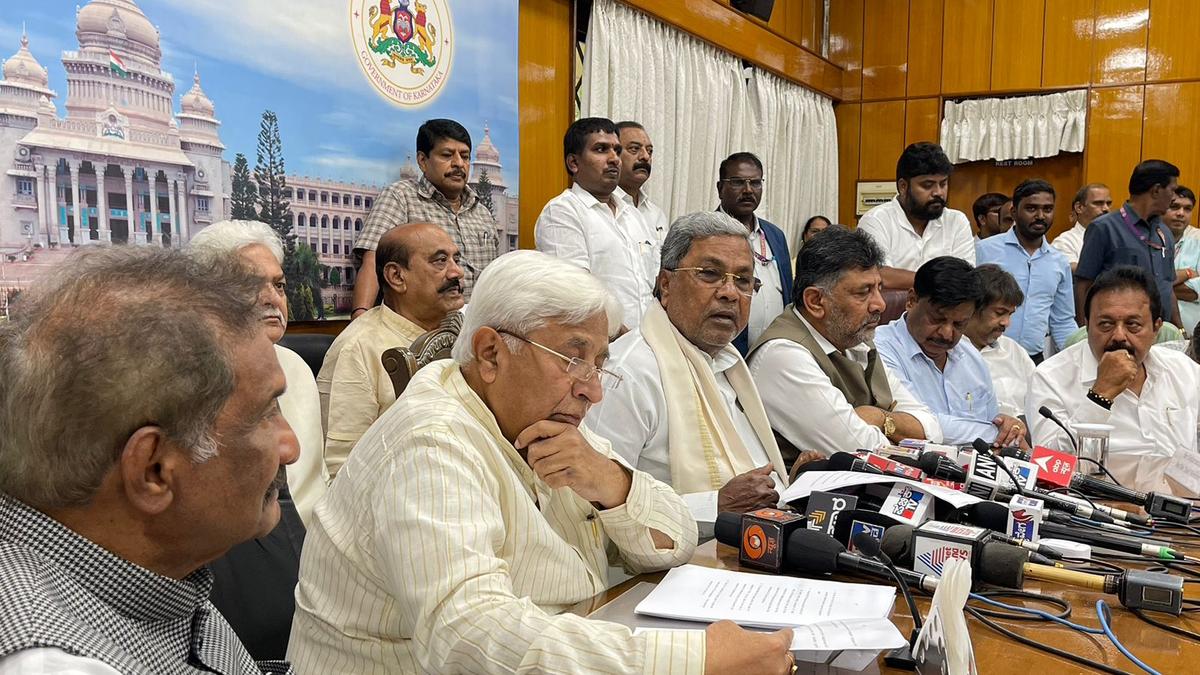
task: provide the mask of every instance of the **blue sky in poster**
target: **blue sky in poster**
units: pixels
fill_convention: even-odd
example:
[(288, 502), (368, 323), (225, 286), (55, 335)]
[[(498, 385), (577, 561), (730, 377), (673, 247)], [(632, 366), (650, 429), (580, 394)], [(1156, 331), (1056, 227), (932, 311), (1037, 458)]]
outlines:
[[(414, 136), (421, 121), (433, 117), (451, 117), (465, 124), (477, 144), (487, 122), (514, 194), (518, 175), (517, 54), (517, 0), (449, 0), (454, 23), (455, 51), (450, 81), (437, 100), (417, 110), (402, 109), (377, 94), (355, 61), (350, 35), (348, 0), (294, 0), (284, 3), (271, 0), (135, 0), (160, 31), (164, 70), (174, 75), (176, 112), (180, 98), (191, 86), (194, 63), (199, 68), (203, 88), (215, 105), (228, 162), (240, 151), (253, 163), (261, 111), (269, 107), (279, 115), (287, 171), (310, 176), (383, 185), (395, 179), (407, 155), (415, 155)], [(0, 14), (0, 53), (5, 59), (17, 50), (23, 21), (29, 34), (31, 52), (48, 71), (60, 113), (64, 113), (66, 82), (60, 52), (75, 49), (75, 0), (44, 0), (35, 4), (0, 0), (7, 10)]]

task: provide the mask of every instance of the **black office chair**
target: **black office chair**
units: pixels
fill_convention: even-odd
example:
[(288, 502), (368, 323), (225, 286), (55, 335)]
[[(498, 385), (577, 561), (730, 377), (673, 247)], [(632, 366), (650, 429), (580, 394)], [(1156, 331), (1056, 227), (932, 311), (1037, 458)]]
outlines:
[(315, 379), (321, 369), (326, 353), (334, 340), (336, 336), (317, 333), (285, 333), (278, 343), (281, 346), (296, 352), (310, 368)]

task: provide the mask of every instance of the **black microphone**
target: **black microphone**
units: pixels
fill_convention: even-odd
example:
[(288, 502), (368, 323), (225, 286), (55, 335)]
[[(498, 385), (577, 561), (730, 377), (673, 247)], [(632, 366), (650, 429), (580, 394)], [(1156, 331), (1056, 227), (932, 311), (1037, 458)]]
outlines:
[(853, 538), (854, 545), (865, 557), (878, 560), (887, 566), (903, 595), (913, 620), (913, 626), (908, 645), (891, 650), (885, 656), (885, 663), (890, 666), (912, 670), (916, 670), (916, 662), (913, 656), (913, 650), (920, 631), (923, 624), (920, 613), (908, 585), (889, 557), (881, 550), (881, 541), (864, 531), (859, 531)]
[(1037, 490), (1026, 490), (1004, 461), (995, 455), (986, 441), (978, 438), (971, 444), (977, 453), (988, 458), (996, 464), (998, 468), (1009, 476), (1013, 484), (1013, 491), (1023, 496), (1043, 500), (1050, 507), (1084, 518), (1107, 524), (1111, 524), (1115, 522), (1114, 518), (1108, 514), (1088, 506), (1064, 499), (1057, 495)]
[(1043, 405), (1037, 410), (1041, 416), (1051, 421), (1065, 432), (1072, 445), (1078, 455), (1078, 444), (1076, 439), (1065, 424), (1060, 420), (1056, 416), (1048, 407)]
[(956, 462), (943, 455), (932, 452), (926, 452), (916, 458), (900, 455), (888, 456), (892, 460), (919, 469), (928, 476), (960, 483), (967, 481), (967, 474)]
[[(984, 584), (1009, 588), (1020, 589), (1024, 581), (1025, 567), (1028, 562), (1028, 552), (1024, 549), (999, 542), (985, 541), (979, 549), (977, 568), (972, 570), (973, 585)], [(886, 532), (882, 542), (882, 550), (887, 553), (896, 564), (907, 567), (912, 565), (914, 559), (913, 548), (914, 528), (906, 525), (897, 525)]]
[[(1106, 534), (1088, 527), (1045, 522), (1041, 526), (1043, 535), (1098, 546), (1116, 551), (1166, 560), (1184, 559), (1181, 555), (1165, 545)], [(971, 523), (981, 527), (1003, 531), (1007, 526), (1008, 511), (1005, 506), (995, 502), (984, 501), (961, 509), (960, 513)]]
[(938, 583), (936, 578), (908, 570), (890, 568), (881, 562), (847, 552), (843, 546), (832, 537), (819, 531), (803, 529), (793, 532), (788, 540), (784, 556), (790, 567), (796, 571), (811, 573), (856, 572), (878, 577), (893, 578), (892, 569), (907, 582), (931, 593), (936, 590)]

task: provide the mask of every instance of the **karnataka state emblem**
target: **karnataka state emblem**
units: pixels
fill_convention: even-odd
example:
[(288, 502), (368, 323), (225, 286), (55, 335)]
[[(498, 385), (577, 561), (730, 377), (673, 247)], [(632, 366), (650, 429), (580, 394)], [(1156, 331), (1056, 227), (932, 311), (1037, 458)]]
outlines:
[(405, 107), (417, 107), (432, 101), (440, 93), (449, 77), (453, 54), (453, 28), (447, 0), (350, 0), (351, 30), (357, 60), (371, 84), (387, 98)]

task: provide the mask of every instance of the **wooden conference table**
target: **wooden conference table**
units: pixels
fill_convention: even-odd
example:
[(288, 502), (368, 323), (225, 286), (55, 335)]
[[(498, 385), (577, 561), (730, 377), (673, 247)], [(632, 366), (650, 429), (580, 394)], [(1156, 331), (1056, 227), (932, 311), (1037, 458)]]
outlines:
[[(1113, 630), (1122, 643), (1137, 657), (1163, 674), (1200, 673), (1200, 644), (1146, 623), (1121, 606), (1116, 596), (1027, 578), (1024, 589), (1066, 600), (1072, 607), (1071, 621), (1091, 627), (1099, 627), (1095, 605), (1103, 597), (1111, 609)], [(1084, 666), (1021, 644), (993, 630), (968, 615), (967, 620), (979, 673), (986, 675), (1012, 673), (1038, 675), (1089, 672)], [(1102, 635), (1088, 635), (1053, 623), (992, 619), (1011, 631), (1040, 641), (1044, 644), (1132, 673), (1142, 672), (1128, 660)], [(740, 570), (737, 549), (711, 540), (699, 546), (691, 563), (723, 569)], [(636, 576), (572, 608), (573, 614), (588, 615), (643, 581), (658, 582), (664, 573)], [(1181, 618), (1159, 613), (1148, 614), (1163, 623), (1200, 633), (1200, 613), (1185, 613)], [(892, 619), (903, 634), (908, 635), (912, 627), (911, 617), (903, 598), (898, 593)], [(820, 665), (800, 663), (798, 673), (846, 673), (851, 672)], [(881, 656), (875, 665), (860, 672), (894, 674), (909, 672), (886, 667)], [(1184, 544), (1185, 540), (1175, 539), (1176, 546), (1192, 554), (1200, 551), (1200, 537), (1197, 542)], [(1185, 584), (1185, 597), (1200, 599), (1200, 584)], [(917, 595), (916, 601), (924, 617), (929, 607), (929, 597)], [(886, 583), (861, 577), (836, 577), (845, 581), (865, 580), (872, 583)], [(1033, 606), (1056, 614), (1056, 608), (1038, 602)], [(998, 598), (1003, 602), (1015, 605), (1024, 604), (1018, 598)]]

